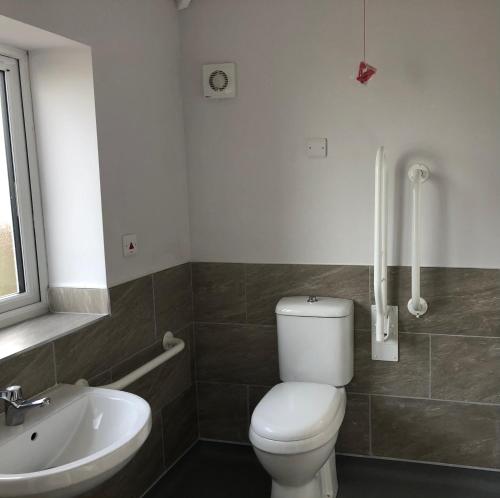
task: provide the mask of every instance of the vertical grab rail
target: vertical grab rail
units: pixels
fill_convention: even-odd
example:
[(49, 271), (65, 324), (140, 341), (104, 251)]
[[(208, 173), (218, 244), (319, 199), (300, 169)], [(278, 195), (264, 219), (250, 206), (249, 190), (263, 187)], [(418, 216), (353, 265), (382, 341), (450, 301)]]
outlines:
[(407, 173), (412, 184), (412, 268), (411, 273), (412, 283), (411, 288), (412, 294), (407, 306), (410, 313), (418, 318), (427, 312), (428, 306), (426, 301), (421, 296), (420, 277), (421, 257), (420, 253), (421, 237), (421, 184), (427, 180), (429, 176), (429, 171), (428, 167), (422, 164), (413, 164)]
[(388, 338), (388, 322), (389, 320), (387, 302), (387, 264), (386, 260), (387, 238), (387, 177), (385, 161), (384, 147), (380, 146), (377, 152), (375, 166), (375, 198), (374, 221), (374, 293), (376, 309), (376, 342), (382, 342)]

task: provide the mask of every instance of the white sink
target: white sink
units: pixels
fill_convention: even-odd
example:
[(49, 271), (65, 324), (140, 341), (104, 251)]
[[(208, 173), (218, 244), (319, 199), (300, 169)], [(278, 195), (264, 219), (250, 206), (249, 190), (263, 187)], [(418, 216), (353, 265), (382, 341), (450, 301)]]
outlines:
[(16, 427), (6, 426), (1, 413), (0, 426), (0, 497), (32, 497), (43, 498), (72, 497), (91, 489), (109, 478), (123, 467), (135, 454), (146, 440), (151, 430), (151, 410), (149, 404), (138, 396), (125, 392), (105, 389), (61, 385), (46, 394), (52, 399), (49, 406), (27, 410), (24, 424)]

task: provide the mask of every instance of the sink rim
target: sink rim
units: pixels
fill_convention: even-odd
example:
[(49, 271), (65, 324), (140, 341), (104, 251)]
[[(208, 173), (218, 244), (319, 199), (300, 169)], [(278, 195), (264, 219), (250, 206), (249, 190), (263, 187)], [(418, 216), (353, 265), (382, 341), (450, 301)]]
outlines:
[(96, 395), (107, 398), (116, 397), (120, 399), (133, 400), (138, 406), (141, 417), (136, 430), (132, 432), (128, 432), (100, 450), (68, 463), (46, 469), (42, 469), (30, 472), (16, 473), (0, 473), (0, 483), (14, 483), (18, 481), (29, 481), (52, 476), (77, 469), (89, 464), (92, 464), (112, 455), (125, 447), (129, 444), (136, 447), (132, 455), (141, 447), (149, 435), (152, 423), (151, 409), (148, 403), (142, 398), (132, 393), (95, 387), (80, 387), (61, 384), (48, 392), (49, 397), (53, 393), (68, 390), (69, 399), (56, 409), (45, 416), (40, 417), (22, 426), (16, 427), (11, 437), (3, 440), (7, 442), (28, 432), (30, 426), (34, 426), (61, 411), (71, 404), (86, 396)]

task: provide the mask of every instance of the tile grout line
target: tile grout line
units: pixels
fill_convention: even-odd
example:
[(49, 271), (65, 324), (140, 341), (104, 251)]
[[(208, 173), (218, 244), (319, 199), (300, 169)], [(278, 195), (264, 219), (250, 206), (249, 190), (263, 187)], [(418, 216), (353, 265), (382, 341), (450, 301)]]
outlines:
[(246, 425), (248, 429), (250, 426), (250, 422), (251, 418), (250, 413), (250, 399), (249, 401), (250, 395), (250, 388), (248, 384), (246, 384)]
[(201, 437), (200, 424), (200, 414), (199, 393), (199, 383), (197, 380), (195, 383), (196, 409), (196, 413), (197, 427), (197, 437), (198, 441)]
[(373, 436), (372, 429), (372, 398), (370, 394), (368, 397), (368, 420), (369, 424), (368, 427), (369, 435), (368, 433), (369, 439), (369, 455), (373, 455), (373, 445), (372, 440)]
[(198, 377), (197, 345), (197, 324), (195, 310), (195, 297), (194, 274), (193, 268), (195, 264), (191, 261), (189, 265), (190, 269), (191, 302), (192, 320), (191, 326), (192, 340), (192, 350), (194, 369), (194, 377), (192, 381), (195, 397), (196, 425), (196, 432), (197, 442), (200, 438), (200, 405), (199, 400)]
[(195, 320), (194, 294), (193, 267), (193, 263), (191, 262), (189, 263), (190, 273), (190, 287), (191, 293), (190, 291), (191, 297), (191, 306), (192, 322), (194, 326)]
[[(353, 391), (349, 391), (349, 394), (354, 395), (368, 396), (386, 398), (402, 399), (415, 400), (433, 402), (449, 403), (453, 404), (468, 405), (474, 405), (492, 407), (500, 407), (500, 403), (492, 403), (477, 401), (472, 401), (456, 400), (437, 398), (422, 397), (403, 395), (396, 395), (377, 393), (370, 393)], [(211, 381), (206, 381), (209, 383)]]
[[(162, 458), (163, 466), (166, 470), (166, 463), (167, 459), (166, 452), (166, 435), (165, 426), (163, 418), (163, 411), (165, 407), (161, 407), (159, 411), (160, 424), (161, 428), (162, 452)], [(169, 405), (164, 405), (167, 406)]]
[[(450, 334), (426, 332), (416, 332), (400, 331), (397, 333), (404, 335), (418, 335), (425, 336), (448, 337), (479, 339), (500, 340), (500, 336), (488, 336), (474, 335), (454, 334)], [(230, 321), (226, 322), (196, 321), (195, 323), (202, 325), (232, 326), (256, 326), (264, 328), (276, 328), (276, 325), (268, 323), (254, 322), (234, 322)], [(355, 333), (371, 333), (371, 330), (359, 328), (355, 328)]]
[(256, 323), (234, 322), (214, 322), (200, 321), (196, 321), (197, 324), (204, 325), (230, 326), (254, 327), (256, 326), (266, 328), (276, 328), (276, 325), (272, 324), (264, 323)]
[(431, 400), (432, 398), (432, 336), (433, 335), (429, 334), (429, 378), (428, 395)]
[(248, 323), (248, 308), (247, 289), (247, 266), (244, 262), (243, 266), (244, 280), (244, 291), (245, 311), (245, 323)]
[[(432, 332), (419, 332), (407, 331), (399, 330), (398, 333), (405, 335), (426, 335), (438, 337), (451, 337), (462, 338), (479, 339), (483, 339), (500, 340), (500, 336), (471, 335), (463, 334), (440, 333)], [(371, 333), (371, 330), (365, 328), (355, 327), (355, 333)], [(259, 323), (255, 325), (260, 325)]]
[(367, 455), (355, 453), (341, 452), (337, 453), (337, 455), (348, 456), (357, 458), (396, 462), (405, 462), (426, 465), (442, 467), (447, 467), (455, 469), (460, 469), (475, 470), (494, 473), (500, 473), (500, 468), (489, 467), (471, 466), (460, 464), (452, 464), (444, 462), (422, 460), (418, 460), (403, 458), (398, 458), (386, 456), (371, 455)]
[(54, 370), (54, 377), (55, 385), (59, 384), (58, 383), (58, 379), (57, 364), (55, 346), (55, 342), (54, 340), (51, 344), (52, 354), (52, 358)]
[(154, 334), (155, 338), (158, 338), (158, 326), (157, 322), (156, 305), (156, 299), (155, 282), (154, 273), (151, 274), (152, 294), (153, 313), (154, 327)]

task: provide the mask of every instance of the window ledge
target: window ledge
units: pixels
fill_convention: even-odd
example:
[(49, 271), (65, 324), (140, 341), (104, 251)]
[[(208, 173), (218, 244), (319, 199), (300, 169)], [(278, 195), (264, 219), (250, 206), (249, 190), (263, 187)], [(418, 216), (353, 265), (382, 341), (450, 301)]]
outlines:
[(0, 329), (0, 361), (43, 345), (94, 323), (102, 319), (108, 315), (66, 313), (50, 313), (31, 319), (15, 325)]

